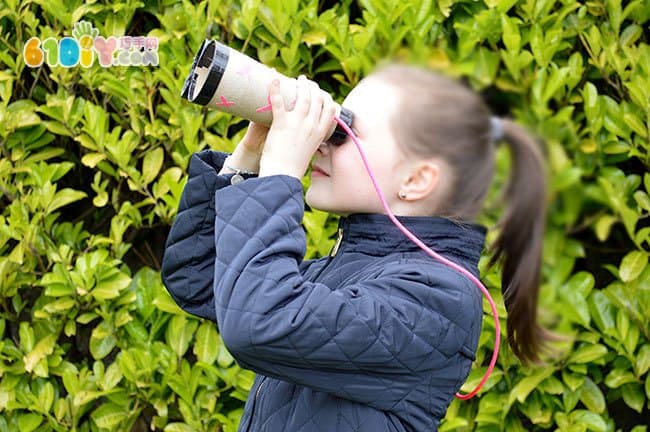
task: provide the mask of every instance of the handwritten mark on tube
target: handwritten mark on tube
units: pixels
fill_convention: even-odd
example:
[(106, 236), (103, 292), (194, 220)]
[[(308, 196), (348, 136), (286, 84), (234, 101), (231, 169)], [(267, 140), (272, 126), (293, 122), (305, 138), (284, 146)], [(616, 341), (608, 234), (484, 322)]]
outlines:
[(228, 101), (226, 97), (222, 95), (221, 97), (220, 95), (220, 100), (221, 102), (216, 103), (215, 106), (223, 106), (227, 108), (235, 104), (234, 102)]

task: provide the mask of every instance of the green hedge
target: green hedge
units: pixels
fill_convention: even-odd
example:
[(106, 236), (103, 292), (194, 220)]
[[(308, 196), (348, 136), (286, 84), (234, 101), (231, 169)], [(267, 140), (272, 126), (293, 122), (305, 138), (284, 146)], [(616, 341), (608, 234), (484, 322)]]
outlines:
[[(340, 99), (385, 56), (419, 62), (465, 80), (484, 95), (495, 112), (514, 117), (546, 140), (551, 183), (550, 208), (545, 244), (540, 312), (542, 321), (565, 337), (546, 366), (524, 368), (504, 346), (496, 369), (479, 398), (453, 402), (440, 430), (473, 430), (646, 431), (650, 417), (650, 172), (650, 5), (647, 1), (465, 0), (345, 0), (341, 2), (306, 0), (207, 0), (194, 5), (188, 1), (92, 2), (77, 0), (2, 1), (0, 9), (0, 414), (0, 431), (176, 430), (180, 431), (235, 431), (253, 375), (236, 367), (212, 324), (182, 313), (167, 294), (158, 276), (164, 241), (176, 211), (190, 154), (206, 147), (231, 152), (247, 122), (182, 101), (179, 93), (198, 47), (205, 38), (219, 39), (288, 75), (307, 74)], [(93, 24), (102, 36), (158, 36), (159, 67), (26, 67), (22, 52), (27, 39), (72, 36), (73, 25), (83, 19)], [(333, 243), (336, 217), (314, 210), (305, 212), (308, 258), (326, 254)], [(492, 227), (500, 212), (496, 199), (507, 175), (508, 154), (498, 153), (498, 173), (480, 222)], [(466, 387), (471, 389), (483, 374), (493, 346), (493, 326), (487, 310), (478, 358)], [(501, 304), (499, 275), (481, 261), (482, 278)]]

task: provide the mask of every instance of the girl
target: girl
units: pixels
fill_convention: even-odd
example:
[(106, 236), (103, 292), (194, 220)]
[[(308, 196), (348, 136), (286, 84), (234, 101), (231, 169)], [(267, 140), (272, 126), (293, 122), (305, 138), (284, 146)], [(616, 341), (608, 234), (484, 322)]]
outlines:
[[(193, 155), (178, 214), (167, 241), (162, 273), (166, 287), (183, 310), (217, 322), (224, 342), (240, 366), (257, 372), (240, 424), (240, 431), (304, 432), (311, 431), (435, 431), (453, 397), (468, 376), (478, 344), (482, 317), (481, 291), (465, 276), (428, 256), (393, 224), (382, 206), (355, 145), (349, 138), (340, 146), (321, 141), (332, 127), (337, 105), (316, 84), (300, 76), (294, 108), (285, 108), (277, 81), (269, 88), (274, 120), (270, 129), (253, 123), (232, 155), (209, 150)], [(502, 139), (512, 151), (514, 171), (504, 195), (509, 199), (490, 263), (503, 259), (503, 286), (509, 342), (515, 354), (525, 361), (535, 361), (546, 335), (535, 321), (545, 207), (545, 181), (542, 155), (527, 133), (511, 121), (493, 118), (477, 94), (454, 81), (413, 66), (395, 65), (383, 68), (361, 81), (342, 103), (355, 114), (353, 126), (390, 208), (402, 223), (423, 242), (478, 277), (478, 261), (484, 246), (485, 228), (471, 222), (480, 209), (493, 174), (495, 142)], [(340, 215), (338, 241), (328, 257), (303, 261), (307, 242), (301, 225), (305, 201), (309, 206)], [(314, 156), (310, 186), (303, 201), (301, 180)], [(235, 173), (245, 179), (232, 182)]]

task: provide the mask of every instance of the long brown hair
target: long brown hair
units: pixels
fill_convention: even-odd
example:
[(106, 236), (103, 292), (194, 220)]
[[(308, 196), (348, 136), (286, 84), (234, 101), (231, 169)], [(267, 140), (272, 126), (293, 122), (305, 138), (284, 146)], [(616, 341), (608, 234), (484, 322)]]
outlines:
[(495, 156), (495, 127), (501, 131), (499, 141), (508, 144), (512, 160), (510, 178), (503, 195), (507, 206), (498, 224), (500, 231), (490, 251), (490, 266), (502, 261), (502, 292), (508, 316), (507, 321), (508, 342), (515, 355), (525, 362), (538, 362), (540, 350), (551, 335), (537, 323), (537, 310), (543, 237), (546, 211), (546, 180), (544, 158), (537, 142), (526, 129), (505, 118), (494, 122), (490, 111), (479, 94), (455, 80), (419, 67), (393, 64), (381, 68), (370, 76), (396, 86), (400, 93), (399, 111), (401, 115), (393, 120), (392, 129), (402, 150), (407, 154), (422, 158), (441, 157), (451, 166), (452, 181), (449, 193), (443, 199), (445, 206), (434, 210), (436, 215), (463, 220), (473, 220), (481, 209), (494, 174)]

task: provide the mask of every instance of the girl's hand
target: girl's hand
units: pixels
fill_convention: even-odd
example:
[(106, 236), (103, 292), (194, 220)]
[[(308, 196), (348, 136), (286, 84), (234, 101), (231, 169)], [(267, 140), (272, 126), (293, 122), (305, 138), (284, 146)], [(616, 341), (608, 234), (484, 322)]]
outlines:
[(261, 157), (262, 151), (269, 130), (268, 126), (250, 121), (246, 133), (236, 148), (241, 148), (244, 154), (255, 155), (258, 159)]
[(309, 80), (303, 75), (298, 78), (297, 83), (296, 101), (293, 109), (286, 108), (280, 90), (280, 84), (278, 80), (274, 80), (271, 84), (269, 90), (273, 116), (273, 121), (268, 133), (260, 162), (260, 170), (259, 177), (280, 174), (290, 175), (301, 179), (305, 173), (313, 155), (326, 136), (333, 128), (334, 118), (338, 107), (329, 94), (321, 90), (315, 82)]
[[(258, 172), (260, 167), (260, 161), (264, 145), (269, 129), (267, 126), (257, 123), (251, 121), (243, 138), (238, 144), (229, 159), (229, 165), (247, 171)], [(219, 174), (228, 173), (232, 171), (223, 166)]]

